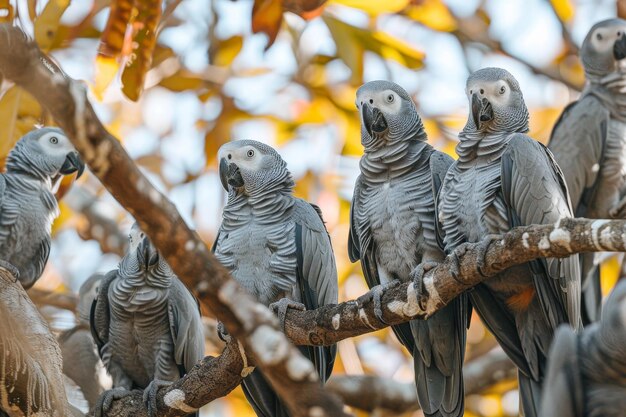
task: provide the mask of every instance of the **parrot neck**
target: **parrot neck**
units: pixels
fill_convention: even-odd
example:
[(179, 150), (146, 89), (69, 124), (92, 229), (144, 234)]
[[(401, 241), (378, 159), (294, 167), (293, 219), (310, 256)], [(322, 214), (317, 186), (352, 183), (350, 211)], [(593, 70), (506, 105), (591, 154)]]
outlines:
[(141, 265), (134, 254), (128, 254), (121, 261), (118, 269), (120, 277), (122, 278), (120, 286), (129, 290), (144, 286), (148, 286), (154, 288), (166, 289), (170, 287), (174, 273), (166, 262), (160, 258), (157, 264), (146, 269), (145, 265)]
[(292, 194), (292, 187), (256, 194), (251, 196), (245, 194), (232, 191), (229, 194), (227, 203), (223, 211), (223, 220), (222, 227), (226, 230), (233, 230), (254, 219), (260, 224), (271, 224), (275, 223), (277, 219), (284, 219), (288, 215), (295, 203), (295, 199)]
[(366, 148), (363, 156), (360, 161), (360, 169), (364, 178), (372, 182), (383, 182), (395, 178), (401, 177), (406, 174), (413, 171), (416, 164), (420, 164), (427, 160), (433, 149), (425, 140), (426, 135), (424, 131), (420, 129), (418, 137), (424, 137), (424, 139), (414, 140), (415, 136), (409, 139), (405, 139), (395, 140), (388, 145), (376, 149)]
[(626, 91), (623, 90), (626, 83), (626, 74), (619, 71), (605, 76), (598, 76), (587, 73), (588, 82), (583, 91), (581, 96), (583, 97), (589, 94), (593, 95), (603, 103), (604, 107), (608, 109), (612, 118), (626, 122)]
[(51, 190), (52, 184), (51, 173), (56, 171), (53, 167), (42, 158), (41, 158), (36, 155), (30, 157), (29, 152), (23, 149), (24, 146), (19, 140), (14, 148), (9, 154), (6, 161), (6, 165), (7, 173), (20, 175), (30, 177), (38, 180), (48, 185)]
[(515, 132), (486, 133), (477, 131), (464, 131), (459, 134), (460, 141), (456, 147), (456, 152), (459, 157), (459, 166), (463, 167), (464, 164), (472, 162), (476, 160), (484, 160), (487, 162), (492, 162), (498, 160), (506, 148), (507, 143)]
[(50, 178), (45, 181), (29, 175), (13, 171), (8, 171), (5, 175), (5, 179), (7, 180), (7, 184), (16, 194), (21, 195), (27, 194), (31, 195), (35, 194), (39, 196), (44, 206), (53, 216), (55, 219), (59, 214), (59, 209), (57, 200), (51, 189), (51, 182)]

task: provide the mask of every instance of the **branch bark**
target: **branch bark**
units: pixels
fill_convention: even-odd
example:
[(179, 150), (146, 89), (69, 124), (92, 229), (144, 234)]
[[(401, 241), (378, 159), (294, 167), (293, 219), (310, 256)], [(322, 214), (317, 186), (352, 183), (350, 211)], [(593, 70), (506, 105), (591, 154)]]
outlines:
[[(416, 388), (414, 383), (401, 383), (391, 379), (368, 375), (370, 376), (332, 376), (327, 385), (327, 388), (342, 397), (346, 405), (370, 412), (381, 410), (389, 411), (396, 415), (420, 409), (418, 401)], [(464, 367), (463, 379), (465, 388), (465, 395), (477, 394), (501, 381), (514, 379), (516, 375), (516, 367), (501, 348), (496, 348), (475, 360), (468, 362)]]
[(59, 293), (35, 288), (31, 288), (26, 292), (33, 302), (33, 303), (39, 306), (46, 305), (75, 312), (78, 304), (78, 299), (74, 294), (68, 293)]
[[(237, 341), (231, 338), (220, 356), (216, 357), (206, 357), (189, 372), (185, 377), (173, 384), (159, 391), (157, 399), (158, 417), (182, 417), (216, 399), (227, 395), (241, 383), (244, 366), (243, 358)], [(144, 405), (141, 391), (134, 391), (129, 395), (115, 402), (107, 414), (108, 417), (148, 417), (147, 411)], [(184, 412), (187, 406), (189, 411)]]
[[(156, 190), (138, 169), (118, 141), (106, 131), (87, 99), (84, 86), (63, 74), (39, 49), (35, 43), (28, 40), (22, 30), (5, 24), (0, 26), (0, 73), (32, 94), (50, 113), (60, 127), (64, 130), (94, 174), (117, 200), (133, 215), (178, 276), (226, 326), (231, 334), (241, 341), (288, 407), (294, 416), (344, 416), (342, 405), (338, 398), (325, 392), (319, 383), (314, 367), (283, 335), (273, 314), (264, 306), (258, 303), (239, 286), (210, 252), (197, 234), (189, 229), (172, 203), (162, 194)], [(185, 396), (179, 403), (179, 409), (192, 407)]]
[[(425, 319), (466, 290), (505, 269), (540, 257), (563, 258), (575, 253), (588, 252), (626, 252), (626, 220), (562, 219), (554, 225), (534, 225), (516, 228), (488, 244), (484, 260), (477, 244), (468, 246), (466, 253), (458, 258), (458, 267), (454, 256), (449, 256), (439, 265), (424, 275), (423, 287), (419, 294), (412, 282), (405, 282), (391, 288), (383, 288), (382, 299), (384, 323), (376, 318), (371, 291), (358, 299), (309, 311), (288, 310), (285, 331), (293, 343), (300, 345), (330, 345), (346, 338), (353, 337), (414, 319)], [(452, 272), (457, 266), (460, 274), (456, 277)], [(485, 264), (482, 270), (477, 269), (481, 261)]]

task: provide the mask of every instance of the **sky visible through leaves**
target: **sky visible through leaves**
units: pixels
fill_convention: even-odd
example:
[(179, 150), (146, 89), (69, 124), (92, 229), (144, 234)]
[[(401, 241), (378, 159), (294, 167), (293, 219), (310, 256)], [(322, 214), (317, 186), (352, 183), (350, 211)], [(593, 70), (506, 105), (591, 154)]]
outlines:
[[(297, 181), (296, 194), (321, 206), (333, 241), (339, 270), (340, 300), (354, 299), (367, 290), (358, 265), (349, 264), (347, 253), (349, 203), (361, 153), (359, 119), (354, 104), (356, 87), (367, 81), (384, 78), (400, 84), (414, 97), (433, 146), (453, 155), (457, 132), (463, 127), (468, 113), (464, 87), (469, 72), (488, 66), (506, 67), (518, 80), (531, 113), (531, 136), (545, 142), (562, 108), (576, 97), (584, 79), (574, 52), (593, 23), (616, 14), (615, 0), (330, 0), (325, 7), (303, 18), (293, 13), (283, 13), (281, 25), (273, 24), (271, 13), (251, 18), (253, 1), (205, 0), (165, 1), (156, 39), (142, 39), (142, 26), (133, 27), (140, 45), (125, 41), (118, 55), (109, 58), (96, 55), (109, 13), (107, 0), (0, 1), (0, 20), (12, 18), (33, 36), (69, 76), (86, 81), (98, 115), (154, 183), (172, 199), (184, 217), (210, 245), (218, 228), (225, 195), (217, 176), (216, 150), (230, 139), (255, 139), (277, 147)], [(75, 291), (90, 274), (116, 268), (118, 255), (103, 252), (102, 241), (107, 239), (107, 230), (97, 225), (91, 228), (90, 241), (80, 237), (89, 223), (82, 213), (85, 204), (116, 224), (125, 236), (133, 221), (92, 176), (88, 175), (73, 186), (62, 201), (62, 213), (54, 227), (54, 240), (49, 265), (37, 286), (56, 291)], [(336, 373), (372, 373), (410, 383), (414, 375), (410, 359), (390, 331), (386, 330), (340, 343)], [(0, 99), (3, 127), (0, 131), (0, 158), (5, 155), (13, 141), (37, 123), (52, 121), (30, 97), (4, 82)], [(508, 381), (467, 399), (468, 416), (517, 416), (518, 401), (515, 381)], [(204, 408), (202, 416), (253, 416), (239, 389)], [(477, 356), (495, 343), (475, 317), (468, 335), (468, 357)], [(56, 328), (71, 327), (74, 317), (51, 310)], [(618, 261), (608, 257), (603, 266), (612, 280), (617, 275)], [(277, 34), (269, 50), (267, 33), (252, 34), (252, 27)], [(153, 41), (155, 53), (144, 55), (144, 46)]]

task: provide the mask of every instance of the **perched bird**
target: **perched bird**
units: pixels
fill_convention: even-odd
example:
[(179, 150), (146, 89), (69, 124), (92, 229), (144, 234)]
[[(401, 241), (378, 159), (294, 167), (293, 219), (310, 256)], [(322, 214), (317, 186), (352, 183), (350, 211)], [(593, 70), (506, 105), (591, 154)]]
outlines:
[(136, 223), (131, 230), (129, 238), (129, 250), (117, 269), (108, 273), (100, 284), (97, 296), (91, 310), (90, 321), (92, 334), (103, 362), (113, 381), (113, 390), (107, 391), (99, 398), (95, 415), (100, 415), (109, 408), (113, 400), (124, 396), (130, 389), (143, 389), (149, 415), (153, 416), (156, 409), (156, 393), (159, 387), (178, 380), (204, 357), (204, 338), (199, 305), (191, 293), (176, 276), (145, 234)]
[[(283, 326), (287, 308), (312, 309), (338, 302), (338, 288), (336, 267), (330, 239), (318, 207), (293, 196), (294, 182), (285, 162), (273, 148), (254, 140), (239, 140), (222, 145), (218, 153), (219, 173), (223, 186), (228, 192), (228, 200), (223, 212), (223, 220), (213, 248), (216, 257), (231, 273), (238, 283), (261, 302), (277, 312)], [(258, 416), (267, 417), (288, 416), (287, 409), (260, 372), (256, 370), (243, 380), (242, 384), (245, 395)], [(306, 346), (299, 349), (313, 362), (322, 382), (327, 380), (332, 371), (336, 350), (335, 346)]]
[(58, 205), (53, 190), (63, 176), (78, 172), (78, 178), (83, 173), (85, 166), (69, 140), (62, 130), (55, 128), (42, 128), (31, 131), (19, 140), (9, 154), (6, 161), (6, 172), (0, 174), (0, 258), (16, 267), (19, 272), (19, 280), (25, 289), (29, 288), (39, 279), (47, 262), (50, 250), (51, 240), (50, 234), (52, 223), (59, 213)]
[(541, 416), (577, 417), (623, 417), (626, 412), (626, 341), (626, 282), (622, 280), (617, 284), (608, 298), (602, 312), (601, 320), (585, 328), (581, 335), (577, 335), (565, 325), (557, 330), (550, 352), (548, 369), (541, 409)]
[[(584, 41), (580, 53), (587, 80), (587, 84), (579, 100), (567, 106), (554, 127), (548, 146), (553, 153), (557, 162), (561, 166), (576, 216), (591, 218), (626, 218), (626, 35), (626, 20), (610, 19), (598, 23), (591, 28)], [(585, 323), (598, 320), (601, 303), (600, 268), (594, 262), (594, 253), (581, 255), (584, 298), (582, 312)]]
[(89, 322), (90, 310), (97, 293), (97, 289), (104, 277), (102, 274), (94, 274), (84, 282), (80, 289), (77, 308), (78, 324), (74, 327), (61, 333), (58, 339), (63, 358), (63, 372), (79, 387), (88, 403), (90, 408), (94, 407), (99, 397), (105, 389), (110, 388), (111, 381), (98, 354), (90, 329)]
[[(484, 253), (490, 241), (514, 227), (535, 224), (550, 224), (572, 216), (566, 187), (560, 170), (549, 151), (543, 145), (527, 136), (529, 115), (518, 83), (510, 73), (500, 68), (486, 68), (473, 73), (467, 80), (466, 92), (470, 103), (470, 112), (467, 123), (459, 136), (460, 142), (456, 148), (459, 159), (452, 164), (442, 185), (438, 205), (438, 214), (442, 227), (446, 251), (457, 257), (464, 253), (468, 243), (481, 242), (479, 246)], [(508, 269), (480, 284), (468, 292), (472, 306), (519, 369), (519, 381), (522, 406), (526, 416), (536, 416), (546, 367), (546, 358), (554, 330), (562, 323), (568, 323), (577, 330), (580, 325), (580, 275), (578, 255), (563, 259), (540, 259)]]
[[(427, 136), (413, 102), (407, 92), (395, 83), (384, 81), (375, 81), (364, 84), (357, 92), (356, 105), (361, 115), (361, 140), (365, 152), (360, 161), (361, 173), (355, 185), (350, 218), (349, 255), (352, 262), (360, 261), (368, 286), (376, 289), (374, 299), (378, 318), (384, 322), (380, 302), (381, 284), (389, 286), (412, 279), (419, 281), (421, 274), (411, 275), (420, 263), (428, 265), (444, 260), (445, 256), (439, 237), (435, 209), (437, 194), (446, 172), (453, 160), (426, 143)], [(419, 402), (426, 416), (462, 416), (464, 412), (464, 395), (462, 373), (468, 315), (467, 299), (465, 293), (427, 320), (416, 320), (392, 327), (399, 340), (414, 357), (415, 376)]]

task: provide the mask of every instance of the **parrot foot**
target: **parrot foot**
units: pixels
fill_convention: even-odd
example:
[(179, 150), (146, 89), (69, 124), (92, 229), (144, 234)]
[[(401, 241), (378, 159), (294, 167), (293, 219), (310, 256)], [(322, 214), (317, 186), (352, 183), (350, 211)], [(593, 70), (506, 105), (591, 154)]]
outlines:
[(483, 238), (480, 242), (474, 243), (465, 242), (457, 247), (451, 254), (453, 261), (450, 271), (454, 279), (461, 284), (466, 285), (460, 278), (460, 258), (465, 255), (466, 252), (475, 245), (478, 254), (477, 265), (476, 264), (477, 270), (482, 276), (486, 276), (483, 271), (483, 270), (486, 265), (486, 252), (493, 241), (502, 239), (502, 235), (490, 234)]
[(418, 305), (425, 311), (425, 307), (420, 303), (421, 297), (424, 291), (423, 279), (425, 274), (439, 265), (439, 262), (429, 261), (425, 261), (421, 263), (411, 272), (410, 277), (413, 283), (416, 293), (416, 297)]
[(157, 394), (159, 389), (171, 385), (171, 382), (157, 379), (153, 379), (150, 383), (146, 388), (143, 393), (143, 401), (148, 411), (148, 416), (153, 417), (157, 415)]
[(128, 395), (131, 392), (125, 388), (121, 387), (117, 387), (103, 392), (98, 399), (94, 407), (94, 417), (104, 417), (114, 401), (119, 400)]
[(386, 283), (375, 286), (369, 292), (362, 296), (357, 299), (357, 303), (360, 307), (366, 302), (373, 301), (374, 305), (374, 314), (377, 319), (382, 323), (389, 325), (384, 319), (382, 305), (382, 297), (385, 291), (393, 288), (401, 284), (399, 280), (393, 280)]
[(271, 311), (278, 316), (280, 324), (281, 330), (285, 333), (285, 325), (286, 315), (289, 308), (296, 309), (296, 310), (305, 311), (306, 309), (305, 305), (287, 298), (282, 298), (282, 299), (269, 305)]
[(626, 218), (626, 197), (622, 199), (614, 206), (614, 207), (609, 210), (609, 215), (611, 218), (618, 219), (622, 219)]

